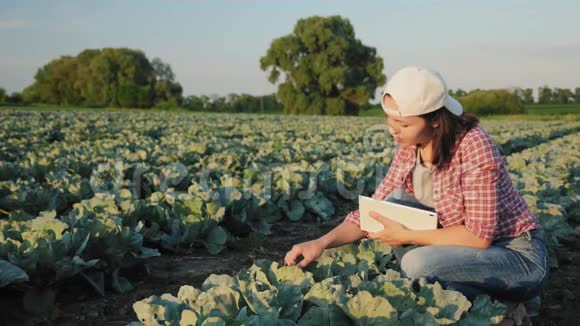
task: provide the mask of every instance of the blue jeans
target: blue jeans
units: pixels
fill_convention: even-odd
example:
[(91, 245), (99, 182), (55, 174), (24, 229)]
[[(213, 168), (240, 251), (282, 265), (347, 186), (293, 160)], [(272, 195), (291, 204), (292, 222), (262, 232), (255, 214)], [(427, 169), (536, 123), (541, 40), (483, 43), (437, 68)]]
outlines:
[[(469, 299), (473, 301), (478, 294), (487, 294), (496, 299), (518, 302), (530, 299), (538, 294), (546, 283), (550, 273), (549, 257), (543, 237), (543, 230), (535, 230), (516, 237), (504, 238), (495, 240), (488, 249), (480, 249), (457, 246), (423, 246), (407, 245), (392, 249), (401, 267), (402, 275), (415, 280), (424, 277), (431, 282), (439, 281), (445, 289), (460, 291)], [(396, 189), (386, 200), (398, 202), (402, 200), (411, 202), (416, 200), (401, 189)]]

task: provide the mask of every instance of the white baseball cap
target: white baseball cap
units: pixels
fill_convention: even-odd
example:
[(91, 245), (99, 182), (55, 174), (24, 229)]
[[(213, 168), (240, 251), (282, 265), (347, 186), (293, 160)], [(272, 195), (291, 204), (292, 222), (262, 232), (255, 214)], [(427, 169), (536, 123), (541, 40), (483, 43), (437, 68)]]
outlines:
[[(420, 67), (405, 67), (394, 74), (385, 87), (381, 99), (381, 105), (386, 114), (404, 117), (405, 116), (416, 116), (425, 114), (439, 109), (444, 107), (456, 116), (461, 116), (463, 112), (462, 104), (449, 95), (447, 86), (443, 78), (438, 72)], [(383, 99), (387, 93), (397, 102), (398, 110), (385, 107)]]

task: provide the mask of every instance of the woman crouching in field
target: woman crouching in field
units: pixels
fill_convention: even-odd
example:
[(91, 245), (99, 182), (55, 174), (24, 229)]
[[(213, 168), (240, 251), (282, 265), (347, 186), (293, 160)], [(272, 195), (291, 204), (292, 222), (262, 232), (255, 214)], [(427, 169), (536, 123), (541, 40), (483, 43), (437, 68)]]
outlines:
[[(448, 289), (459, 291), (472, 301), (478, 294), (488, 294), (495, 298), (513, 302), (529, 300), (538, 295), (549, 276), (549, 263), (541, 226), (513, 185), (504, 165), (499, 151), (489, 134), (479, 126), (476, 116), (464, 114), (461, 104), (450, 96), (444, 80), (437, 72), (417, 67), (408, 67), (397, 72), (386, 85), (381, 102), (391, 134), (399, 145), (387, 174), (371, 197), (378, 199), (411, 201), (424, 208), (436, 211), (440, 228), (433, 230), (411, 230), (392, 220), (375, 212), (373, 217), (385, 226), (383, 231), (368, 234), (360, 230), (358, 209), (349, 213), (342, 224), (318, 239), (294, 245), (284, 259), (286, 265), (297, 265), (303, 268), (321, 255), (324, 249), (341, 246), (366, 237), (392, 246), (404, 276), (414, 279), (425, 277), (431, 281), (438, 281)], [(524, 306), (520, 304), (517, 310), (521, 313)], [(299, 256), (304, 258), (297, 263)]]

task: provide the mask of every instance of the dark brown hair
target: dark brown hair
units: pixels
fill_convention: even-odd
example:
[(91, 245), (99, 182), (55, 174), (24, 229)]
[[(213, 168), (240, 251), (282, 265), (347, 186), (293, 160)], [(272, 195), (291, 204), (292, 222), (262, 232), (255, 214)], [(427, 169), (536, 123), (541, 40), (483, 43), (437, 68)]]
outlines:
[(460, 116), (456, 116), (444, 107), (421, 116), (431, 125), (438, 122), (438, 127), (433, 128), (433, 147), (432, 164), (440, 171), (446, 169), (451, 161), (455, 150), (455, 144), (457, 140), (465, 135), (469, 130), (478, 125), (479, 119), (472, 113), (465, 112)]

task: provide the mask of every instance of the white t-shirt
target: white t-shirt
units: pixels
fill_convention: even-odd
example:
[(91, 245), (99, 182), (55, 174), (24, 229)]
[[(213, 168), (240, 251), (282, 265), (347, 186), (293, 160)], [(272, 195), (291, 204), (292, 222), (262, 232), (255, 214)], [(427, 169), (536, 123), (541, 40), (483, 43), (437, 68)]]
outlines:
[(427, 207), (432, 208), (434, 207), (433, 192), (433, 186), (432, 182), (433, 178), (433, 173), (435, 170), (435, 166), (427, 167), (422, 164), (418, 147), (417, 149), (416, 162), (413, 172), (412, 178), (413, 188), (414, 195), (418, 202)]

